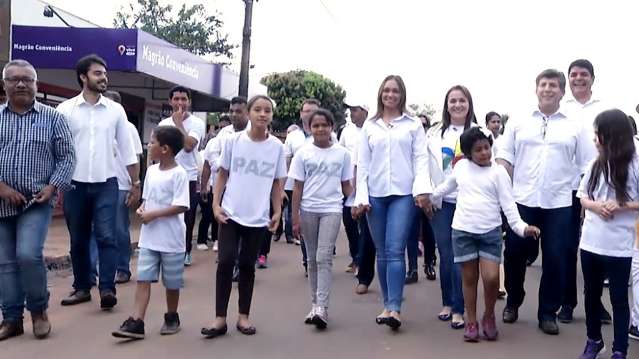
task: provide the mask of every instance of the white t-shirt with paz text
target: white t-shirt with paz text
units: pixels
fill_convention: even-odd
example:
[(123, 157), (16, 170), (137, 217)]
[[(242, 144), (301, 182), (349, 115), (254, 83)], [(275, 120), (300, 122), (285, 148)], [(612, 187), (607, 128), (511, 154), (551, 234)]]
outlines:
[[(186, 170), (189, 177), (189, 181), (197, 181), (198, 175), (198, 162), (197, 157), (198, 153), (196, 149), (190, 152), (186, 152), (183, 148), (175, 157), (176, 162)], [(186, 131), (188, 136), (196, 139), (199, 143), (205, 135), (206, 129), (205, 122), (198, 117), (191, 115), (183, 121), (183, 126)], [(161, 121), (158, 126), (175, 126), (174, 120), (170, 117)]]
[[(186, 172), (180, 165), (168, 170), (161, 170), (158, 163), (149, 167), (146, 174), (142, 197), (144, 201), (144, 207), (145, 211), (164, 209), (172, 206), (189, 207), (189, 180)], [(186, 229), (183, 213), (169, 217), (162, 217), (142, 225), (138, 247), (166, 253), (181, 253), (186, 251), (185, 236)]]
[(252, 140), (246, 132), (240, 132), (225, 138), (219, 161), (219, 167), (228, 171), (229, 175), (221, 205), (230, 219), (241, 225), (249, 227), (267, 227), (270, 221), (269, 213), (272, 187), (274, 180), (286, 177), (286, 164), (283, 143), (270, 134), (266, 140), (257, 142)]
[(303, 146), (293, 158), (289, 172), (288, 177), (304, 183), (301, 207), (303, 211), (322, 213), (341, 213), (343, 197), (341, 182), (351, 180), (353, 176), (353, 169), (350, 154), (344, 147), (336, 144), (326, 148), (322, 148), (310, 143)]

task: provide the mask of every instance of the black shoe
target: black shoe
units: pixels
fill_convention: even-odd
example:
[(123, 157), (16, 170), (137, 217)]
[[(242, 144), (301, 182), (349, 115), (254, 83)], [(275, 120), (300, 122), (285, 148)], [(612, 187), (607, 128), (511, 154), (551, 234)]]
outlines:
[(504, 323), (515, 323), (518, 319), (518, 309), (513, 307), (506, 306), (504, 309), (502, 318)]
[(0, 341), (13, 337), (14, 337), (24, 334), (23, 324), (22, 320), (17, 321), (13, 321), (3, 320), (0, 326)]
[(424, 272), (428, 280), (433, 281), (437, 278), (434, 264), (430, 263), (432, 264), (426, 264), (424, 268)]
[(294, 242), (293, 238), (288, 236), (286, 236), (286, 243), (289, 244), (293, 244)]
[(308, 268), (307, 263), (305, 263), (303, 264), (305, 273), (305, 277), (308, 278)]
[(612, 324), (612, 318), (609, 312), (602, 306), (601, 311), (601, 323), (607, 325)]
[(173, 313), (164, 313), (164, 323), (160, 331), (160, 335), (169, 335), (174, 334), (180, 331), (180, 321), (179, 316), (177, 312)]
[(101, 301), (100, 300), (101, 309), (105, 310), (109, 310), (113, 308), (117, 303), (117, 299), (115, 295), (112, 291), (108, 290), (105, 290), (100, 293)]
[(64, 306), (69, 306), (91, 301), (91, 296), (90, 291), (86, 290), (75, 290), (69, 294), (69, 296), (61, 301), (61, 305)]
[(562, 323), (566, 323), (564, 324), (571, 323), (573, 320), (573, 308), (569, 306), (562, 306), (557, 316), (558, 320)]
[(120, 272), (118, 271), (115, 278), (115, 284), (122, 284), (126, 283), (130, 281), (130, 274), (127, 274), (123, 272)]
[(539, 328), (546, 334), (551, 335), (555, 335), (559, 334), (559, 328), (557, 324), (556, 320), (541, 320), (539, 323)]
[(244, 327), (243, 327), (238, 324), (236, 324), (236, 328), (240, 333), (248, 336), (257, 334), (256, 333), (256, 329), (254, 326)]
[(417, 270), (412, 270), (408, 272), (405, 279), (405, 284), (410, 284), (417, 283), (418, 281), (418, 275)]
[(238, 282), (239, 280), (239, 269), (236, 265), (233, 270), (232, 282)]
[(398, 330), (401, 326), (401, 321), (396, 318), (392, 316), (389, 316), (386, 320), (384, 324), (385, 324), (391, 328), (394, 331)]
[(205, 338), (209, 339), (224, 335), (227, 333), (228, 328), (226, 324), (223, 327), (219, 328), (212, 327), (208, 328), (203, 328), (201, 329), (201, 333)]
[(639, 340), (639, 330), (637, 326), (630, 326), (628, 333), (629, 338), (636, 340)]
[(136, 320), (131, 317), (129, 317), (120, 327), (117, 331), (112, 332), (112, 335), (117, 338), (134, 339), (144, 339), (145, 336), (144, 323), (142, 319), (138, 319)]

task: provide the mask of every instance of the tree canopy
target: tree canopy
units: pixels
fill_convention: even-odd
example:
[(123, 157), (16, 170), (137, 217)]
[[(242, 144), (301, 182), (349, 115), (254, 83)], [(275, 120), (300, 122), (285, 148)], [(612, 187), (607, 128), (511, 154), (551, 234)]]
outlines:
[(299, 114), (303, 100), (309, 98), (315, 98), (321, 102), (321, 107), (326, 109), (332, 112), (335, 118), (335, 130), (345, 122), (345, 114), (343, 102), (346, 94), (342, 88), (331, 80), (315, 72), (303, 70), (295, 70), (283, 73), (276, 73), (268, 75), (261, 79), (261, 83), (268, 87), (268, 94), (276, 103), (274, 114), (273, 128), (276, 130), (284, 130), (291, 124), (295, 123), (299, 124)]
[(163, 5), (157, 0), (131, 0), (132, 2), (126, 7), (122, 6), (117, 13), (113, 22), (114, 27), (131, 29), (137, 28), (154, 35), (198, 55), (213, 55), (221, 57), (225, 60), (233, 58), (232, 50), (238, 46), (228, 41), (228, 35), (221, 31), (223, 24), (219, 13), (208, 15), (203, 4), (196, 4), (188, 7), (184, 3), (175, 15), (172, 5)]

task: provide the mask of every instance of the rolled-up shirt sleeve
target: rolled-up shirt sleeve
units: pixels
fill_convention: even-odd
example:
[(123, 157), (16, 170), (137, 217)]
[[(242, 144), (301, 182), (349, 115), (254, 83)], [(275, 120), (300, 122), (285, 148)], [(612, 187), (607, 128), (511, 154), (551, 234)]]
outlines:
[(428, 161), (428, 155), (426, 135), (420, 124), (415, 133), (412, 145), (413, 166), (414, 180), (412, 188), (412, 192), (414, 197), (419, 195), (432, 193)]
[(497, 159), (502, 159), (508, 162), (514, 166), (515, 154), (515, 129), (516, 125), (513, 123), (509, 123), (505, 130), (504, 134), (500, 137), (500, 141), (496, 156)]
[(54, 118), (53, 135), (53, 148), (55, 165), (54, 170), (50, 178), (49, 183), (61, 191), (65, 191), (70, 189), (70, 185), (75, 167), (76, 161), (73, 138), (67, 122), (61, 114)]
[(357, 154), (357, 167), (356, 178), (357, 182), (356, 187), (357, 188), (355, 197), (354, 206), (365, 205), (369, 205), (369, 198), (368, 181), (371, 157), (372, 157), (366, 126), (361, 130)]
[(137, 164), (139, 160), (138, 159), (136, 154), (135, 147), (132, 141), (131, 137), (131, 133), (127, 126), (128, 121), (126, 115), (123, 108), (119, 105), (118, 111), (119, 115), (117, 120), (116, 129), (116, 138), (117, 146), (123, 162), (127, 166)]

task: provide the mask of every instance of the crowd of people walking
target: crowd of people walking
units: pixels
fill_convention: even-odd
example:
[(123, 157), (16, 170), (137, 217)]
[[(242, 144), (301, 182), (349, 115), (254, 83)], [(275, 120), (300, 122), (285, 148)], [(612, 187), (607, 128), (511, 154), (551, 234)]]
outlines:
[[(24, 334), (23, 315), (25, 307), (31, 314), (34, 336), (45, 339), (52, 330), (47, 314), (49, 294), (42, 249), (58, 194), (64, 192), (64, 213), (70, 239), (74, 289), (60, 304), (70, 306), (92, 301), (91, 288), (97, 284), (101, 309), (108, 310), (117, 305), (117, 285), (136, 279), (135, 304), (130, 316), (111, 334), (117, 338), (143, 339), (152, 284), (162, 276), (167, 305), (161, 335), (180, 331), (179, 304), (185, 269), (193, 263), (192, 246), (197, 208), (202, 208), (195, 249), (217, 251), (214, 319), (200, 330), (207, 339), (227, 334), (228, 307), (234, 280), (239, 291), (236, 330), (246, 336), (258, 333), (250, 319), (256, 268), (267, 268), (271, 240), (299, 244), (301, 263), (308, 278), (310, 310), (301, 321), (320, 330), (327, 328), (336, 241), (343, 222), (351, 261), (346, 270), (356, 276), (355, 295), (366, 295), (377, 272), (381, 297), (379, 314), (370, 320), (396, 331), (402, 326), (404, 286), (419, 281), (418, 257), (423, 256), (425, 278), (440, 281), (442, 309), (432, 315), (447, 323), (467, 342), (495, 341), (508, 326), (500, 325), (495, 308), (503, 280), (507, 302), (500, 321), (507, 324), (516, 322), (525, 299), (526, 268), (541, 250), (542, 266), (537, 315), (539, 329), (547, 335), (559, 335), (560, 324), (571, 323), (579, 295), (577, 288), (578, 254), (583, 274), (587, 340), (580, 359), (595, 358), (605, 350), (601, 324), (613, 323), (612, 359), (627, 357), (629, 336), (639, 339), (639, 244), (636, 227), (639, 216), (639, 160), (634, 119), (593, 95), (594, 65), (583, 58), (569, 64), (567, 76), (555, 69), (542, 70), (534, 80), (537, 105), (512, 115), (505, 126), (498, 112), (487, 113), (483, 124), (478, 123), (470, 90), (461, 84), (453, 86), (445, 93), (441, 121), (407, 111), (407, 89), (401, 76), (389, 75), (381, 82), (373, 111), (361, 100), (345, 100), (351, 122), (339, 130), (333, 116), (316, 98), (301, 103), (299, 123), (290, 127), (284, 143), (270, 132), (275, 104), (267, 95), (231, 99), (227, 124), (209, 137), (204, 121), (191, 113), (192, 91), (179, 85), (170, 90), (168, 100), (173, 112), (154, 129), (147, 146), (148, 166), (141, 166), (142, 147), (137, 129), (128, 120), (117, 93), (108, 92), (107, 63), (94, 54), (79, 60), (76, 71), (81, 93), (53, 108), (36, 101), (37, 71), (29, 62), (14, 59), (2, 69), (8, 104), (0, 106), (0, 303), (3, 317), (0, 340)], [(142, 221), (136, 270), (131, 270), (130, 212)], [(604, 282), (609, 283), (612, 317), (601, 301)], [(485, 312), (478, 313), (478, 283), (482, 280)], [(629, 305), (628, 282), (633, 283), (633, 305)], [(565, 101), (567, 84), (572, 96)]]

